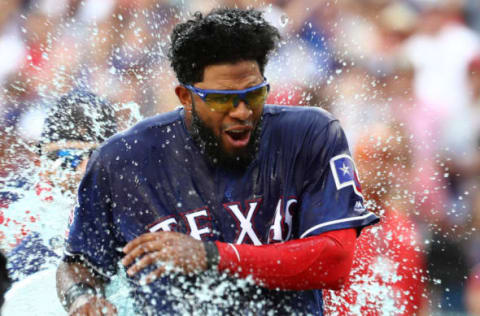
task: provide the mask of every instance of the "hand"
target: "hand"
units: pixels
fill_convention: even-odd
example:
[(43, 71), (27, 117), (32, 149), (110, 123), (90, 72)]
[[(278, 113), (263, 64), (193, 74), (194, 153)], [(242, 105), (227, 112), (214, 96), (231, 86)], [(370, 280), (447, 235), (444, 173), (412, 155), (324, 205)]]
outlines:
[(69, 312), (69, 316), (113, 316), (117, 315), (117, 311), (114, 305), (109, 302), (104, 298), (100, 297), (91, 294), (87, 294), (78, 297), (73, 303), (70, 308)]
[(172, 264), (175, 270), (185, 274), (193, 273), (206, 270), (207, 266), (206, 254), (203, 242), (181, 233), (175, 232), (163, 232), (145, 233), (131, 241), (122, 250), (126, 254), (121, 263), (126, 266), (143, 256), (139, 261), (134, 264), (127, 270), (127, 274), (132, 276), (144, 268), (152, 264), (165, 263), (146, 276), (145, 283), (150, 283), (165, 273), (166, 269), (165, 264)]

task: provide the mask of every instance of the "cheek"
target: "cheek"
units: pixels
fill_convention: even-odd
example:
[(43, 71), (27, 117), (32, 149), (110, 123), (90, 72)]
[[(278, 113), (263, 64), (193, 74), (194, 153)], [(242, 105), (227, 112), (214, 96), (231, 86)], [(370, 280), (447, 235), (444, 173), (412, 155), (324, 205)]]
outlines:
[(212, 129), (212, 130), (217, 137), (221, 137), (224, 126), (225, 126), (224, 121), (222, 118), (217, 118), (219, 119), (213, 120), (207, 125)]
[(224, 125), (225, 116), (224, 114), (213, 111), (207, 108), (208, 109), (204, 109), (201, 111), (196, 110), (198, 114), (203, 123), (213, 131), (216, 136), (220, 136), (222, 130), (222, 126)]
[(251, 118), (254, 124), (257, 124), (260, 120), (263, 113), (264, 107), (264, 105), (263, 105), (256, 108), (252, 109), (252, 116)]
[(256, 109), (253, 111), (253, 118), (254, 122), (258, 123), (259, 122), (263, 112), (263, 107)]

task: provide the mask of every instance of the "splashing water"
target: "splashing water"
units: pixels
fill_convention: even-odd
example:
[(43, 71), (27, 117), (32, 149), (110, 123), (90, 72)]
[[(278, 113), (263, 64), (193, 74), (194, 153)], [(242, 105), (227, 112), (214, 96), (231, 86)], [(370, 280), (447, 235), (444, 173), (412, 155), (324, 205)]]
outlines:
[(286, 14), (282, 14), (280, 17), (279, 22), (281, 27), (286, 27), (289, 22), (289, 19), (287, 15)]
[[(12, 82), (11, 88), (15, 93), (27, 95), (33, 82), (37, 82), (37, 102), (35, 109), (45, 113), (49, 107), (45, 104), (54, 104), (56, 99), (73, 85), (80, 85), (90, 80), (93, 92), (108, 97), (128, 91), (131, 86), (144, 99), (153, 98), (152, 107), (163, 110), (163, 99), (154, 93), (172, 88), (175, 81), (165, 62), (166, 32), (161, 29), (173, 20), (189, 18), (185, 10), (169, 11), (157, 18), (147, 10), (115, 14), (117, 22), (110, 27), (108, 34), (103, 34), (98, 22), (88, 27), (76, 21), (63, 21), (57, 32), (49, 31), (42, 54), (46, 67), (35, 65), (25, 74), (28, 79)], [(9, 316), (8, 302), (16, 302), (12, 315), (22, 315), (17, 306), (25, 306), (25, 314), (29, 314), (32, 310), (41, 311), (43, 306), (46, 315), (66, 315), (56, 298), (54, 277), (55, 268), (61, 258), (61, 247), (70, 212), (75, 204), (75, 195), (45, 184), (41, 175), (52, 168), (51, 162), (44, 157), (38, 157), (36, 144), (14, 134), (12, 142), (4, 140), (6, 135), (12, 136), (12, 128), (7, 128), (0, 136), (8, 146), (4, 151), (9, 158), (8, 165), (0, 170), (0, 198), (5, 197), (5, 206), (0, 199), (0, 247), (8, 253), (19, 241), (33, 232), (39, 233), (41, 243), (56, 255), (36, 266), (42, 270), (30, 277), (16, 272), (13, 277), (19, 279), (18, 291), (10, 291), (4, 315)], [(401, 306), (395, 305), (395, 296), (401, 295), (390, 285), (402, 281), (397, 263), (390, 260), (388, 252), (370, 262), (371, 257), (358, 256), (359, 266), (353, 268), (349, 290), (343, 293), (327, 291), (326, 310), (329, 315), (339, 315), (337, 308), (349, 305), (351, 315), (361, 315), (361, 306), (368, 306), (384, 315), (400, 314), (408, 303)], [(133, 302), (129, 295), (129, 284), (123, 270), (119, 268), (120, 274), (114, 277), (106, 290), (107, 297), (116, 305), (120, 315), (133, 315)], [(195, 300), (201, 302), (213, 301), (213, 305), (235, 305), (234, 297), (224, 298), (224, 293), (235, 292), (231, 289), (247, 287), (244, 283), (220, 282), (211, 293), (208, 280), (202, 284), (196, 284)], [(128, 128), (142, 118), (139, 105), (134, 102), (120, 102), (115, 104), (115, 110), (121, 118), (121, 129)], [(92, 62), (94, 53), (102, 50), (102, 43), (108, 43), (115, 35), (125, 39), (122, 46), (112, 48), (113, 54), (101, 62)], [(352, 110), (340, 105), (337, 109), (346, 109), (343, 122), (353, 121), (347, 133), (357, 127), (364, 130), (367, 120), (359, 120), (357, 113), (362, 106), (357, 105)], [(278, 68), (287, 70), (285, 77), (297, 77), (301, 63), (311, 65), (303, 53), (300, 58), (287, 58), (295, 63), (286, 66), (282, 63)], [(348, 96), (348, 91), (342, 91), (338, 81), (332, 76), (327, 81), (340, 97)], [(374, 100), (369, 94), (355, 94), (348, 103), (355, 104)], [(177, 297), (182, 297), (182, 288), (192, 286), (186, 279), (179, 287), (172, 288), (169, 293)], [(276, 21), (283, 30), (293, 21), (283, 12)], [(380, 85), (366, 77), (368, 92), (373, 95)], [(155, 34), (158, 46), (145, 45), (150, 34)], [(280, 103), (288, 103), (296, 93), (291, 89)], [(349, 71), (347, 67), (335, 71), (336, 76), (347, 76)], [(69, 173), (58, 173), (58, 183), (69, 177)], [(130, 17), (148, 17), (148, 25), (142, 25), (141, 20)], [(47, 60), (55, 60), (56, 55), (62, 55), (57, 64), (49, 64)], [(153, 66), (144, 60), (160, 60), (159, 65)], [(32, 126), (31, 121), (24, 126), (26, 135)], [(356, 297), (355, 304), (351, 304), (350, 294)], [(48, 27), (53, 22), (46, 19), (44, 27)], [(22, 32), (26, 34), (33, 32), (22, 27)], [(328, 60), (329, 52), (319, 58)], [(102, 125), (97, 127), (97, 135), (102, 131)], [(202, 314), (215, 314), (215, 309)], [(305, 86), (309, 86), (309, 81), (301, 81)], [(321, 73), (320, 69), (315, 69), (314, 74)], [(78, 56), (77, 50), (85, 56)], [(21, 107), (21, 101), (14, 105)], [(354, 48), (352, 42), (348, 50)], [(252, 304), (262, 304), (255, 300)], [(378, 240), (385, 237), (377, 235)], [(58, 313), (51, 310), (54, 306)], [(352, 85), (347, 81), (346, 87)]]
[[(2, 193), (7, 197), (5, 205), (0, 207), (0, 246), (9, 259), (8, 265), (10, 277), (16, 282), (6, 296), (6, 304), (3, 311), (5, 315), (29, 315), (33, 309), (43, 315), (66, 315), (56, 295), (55, 276), (56, 269), (63, 255), (63, 247), (69, 221), (76, 202), (75, 190), (67, 190), (78, 185), (78, 179), (72, 171), (62, 169), (57, 162), (51, 160), (44, 155), (38, 155), (38, 146), (33, 142), (28, 142), (18, 137), (6, 151), (18, 154), (12, 164), (16, 168), (8, 169), (2, 180)], [(129, 298), (129, 288), (125, 275), (120, 274), (112, 278), (106, 289), (107, 298), (116, 305), (120, 315), (132, 315), (132, 302)], [(124, 104), (117, 104), (113, 106), (115, 112), (122, 117), (125, 126), (130, 126), (142, 119), (138, 104), (131, 102)], [(85, 105), (86, 115), (92, 119), (95, 135), (103, 135), (104, 124), (98, 120), (97, 112)]]

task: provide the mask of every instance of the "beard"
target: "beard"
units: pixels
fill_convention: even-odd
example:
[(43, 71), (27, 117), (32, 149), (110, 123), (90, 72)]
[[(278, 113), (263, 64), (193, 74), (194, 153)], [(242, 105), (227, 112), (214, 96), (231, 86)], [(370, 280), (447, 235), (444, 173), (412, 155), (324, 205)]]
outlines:
[(224, 149), (221, 138), (215, 135), (212, 129), (205, 124), (203, 120), (199, 117), (194, 104), (192, 104), (192, 122), (190, 131), (194, 141), (200, 149), (201, 153), (205, 156), (209, 164), (213, 166), (217, 166), (234, 171), (244, 171), (255, 158), (258, 152), (259, 148), (263, 120), (263, 116), (261, 116), (259, 121), (254, 128), (249, 142), (245, 148), (235, 153), (229, 153)]

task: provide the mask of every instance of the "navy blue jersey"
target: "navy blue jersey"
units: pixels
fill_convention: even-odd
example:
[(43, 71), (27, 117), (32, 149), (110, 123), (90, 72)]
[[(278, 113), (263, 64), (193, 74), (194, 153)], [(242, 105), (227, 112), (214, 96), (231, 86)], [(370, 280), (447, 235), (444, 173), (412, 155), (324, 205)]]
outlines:
[[(100, 273), (106, 276), (114, 274), (125, 244), (145, 232), (162, 230), (183, 232), (201, 240), (217, 240), (230, 243), (258, 245), (308, 237), (328, 231), (349, 228), (360, 228), (379, 221), (375, 215), (365, 210), (356, 171), (344, 133), (339, 124), (330, 114), (318, 108), (270, 106), (266, 105), (263, 112), (263, 123), (259, 153), (244, 172), (232, 171), (210, 165), (192, 139), (185, 125), (183, 108), (147, 119), (125, 132), (112, 137), (92, 156), (79, 189), (78, 198), (79, 202), (70, 229), (66, 250), (67, 256), (80, 256)], [(252, 293), (262, 293), (257, 306), (263, 311), (280, 309), (288, 314), (310, 314), (321, 315), (322, 305), (321, 291), (273, 291), (257, 288)], [(168, 286), (188, 281), (186, 277), (177, 276), (159, 280), (148, 286), (134, 286), (138, 298), (149, 297), (142, 302), (145, 310), (175, 313), (175, 301), (185, 302), (185, 297), (175, 299), (168, 290)], [(255, 294), (247, 295), (248, 291), (243, 289), (236, 299), (237, 313), (256, 312), (252, 302)]]

